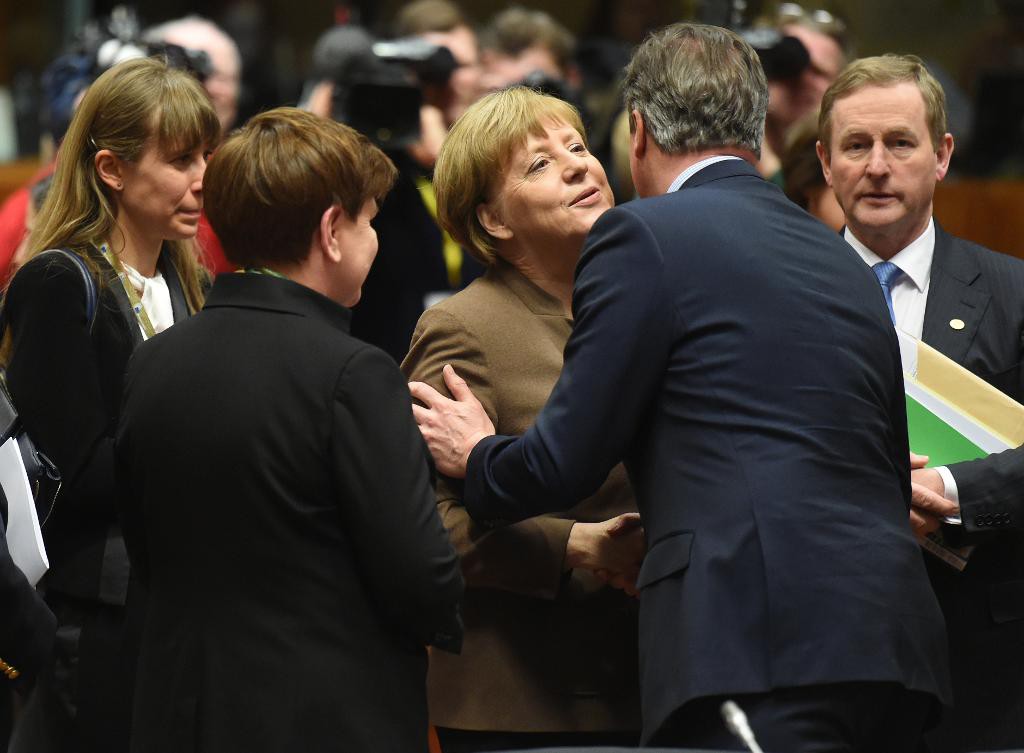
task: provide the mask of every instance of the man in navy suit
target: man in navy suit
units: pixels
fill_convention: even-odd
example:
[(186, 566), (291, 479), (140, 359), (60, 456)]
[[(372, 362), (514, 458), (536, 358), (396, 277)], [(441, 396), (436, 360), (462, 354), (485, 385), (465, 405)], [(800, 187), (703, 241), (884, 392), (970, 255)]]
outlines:
[[(947, 172), (954, 145), (946, 126), (944, 95), (941, 86), (916, 57), (889, 55), (859, 60), (846, 69), (824, 96), (818, 150), (826, 177), (846, 215), (845, 237), (866, 263), (881, 272), (887, 269), (894, 324), (905, 332), (924, 341), (1019, 402), (1024, 398), (1024, 263), (945, 233), (932, 217), (934, 186)], [(975, 461), (913, 471), (916, 495), (931, 506), (915, 512), (915, 523), (922, 534), (940, 527), (940, 515), (960, 516), (961, 524), (943, 524), (945, 539), (975, 546), (962, 573), (928, 555), (929, 575), (944, 612), (950, 637), (954, 709), (928, 738), (931, 750), (944, 753), (1024, 747), (1024, 684), (1021, 679), (1024, 646), (1024, 452), (1020, 448)]]
[(465, 384), (446, 368), (454, 401), (414, 383), (415, 414), (442, 473), (465, 476), (465, 500), (472, 517), (490, 526), (570, 505), (596, 488), (615, 462), (626, 461), (650, 546), (639, 577), (641, 680), (645, 744), (742, 749), (724, 728), (717, 710), (725, 697), (743, 706), (765, 750), (911, 751), (937, 700), (948, 698), (945, 630), (907, 519), (910, 489), (902, 374), (895, 335), (877, 280), (842, 240), (793, 205), (755, 170), (768, 96), (764, 76), (754, 50), (728, 30), (676, 23), (643, 42), (626, 72), (625, 99), (631, 115), (631, 168), (641, 199), (610, 210), (593, 226), (577, 269), (573, 300), (574, 326), (560, 379), (533, 427), (522, 438), (494, 437)]

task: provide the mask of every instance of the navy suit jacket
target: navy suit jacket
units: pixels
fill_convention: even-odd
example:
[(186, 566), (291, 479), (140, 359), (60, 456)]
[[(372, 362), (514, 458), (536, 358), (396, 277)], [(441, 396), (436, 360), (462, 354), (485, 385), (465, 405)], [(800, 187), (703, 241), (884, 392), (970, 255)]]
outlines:
[[(1024, 747), (1024, 692), (1020, 673), (1024, 662), (1024, 492), (1024, 450), (1020, 449), (949, 467), (957, 483), (964, 525), (962, 530), (946, 529), (949, 536), (964, 534), (964, 542), (977, 544), (965, 572), (957, 572), (928, 556), (929, 574), (948, 622), (955, 707), (928, 741), (935, 753)], [(1024, 262), (952, 236), (937, 228), (922, 340), (1018, 401), (1024, 400)], [(963, 320), (963, 330), (952, 329), (951, 319)]]
[(948, 697), (945, 630), (908, 522), (909, 488), (905, 407), (897, 341), (877, 281), (848, 245), (791, 203), (747, 163), (734, 160), (706, 166), (674, 194), (632, 202), (607, 212), (592, 228), (578, 266), (573, 301), (575, 323), (560, 380), (532, 428), (520, 439), (494, 437), (477, 444), (468, 463), (465, 502), (474, 518), (495, 524), (562, 507), (594, 491), (615, 462), (625, 458), (650, 545), (641, 571), (640, 658), (645, 741), (683, 704), (698, 697), (848, 681), (890, 681), (943, 698)]

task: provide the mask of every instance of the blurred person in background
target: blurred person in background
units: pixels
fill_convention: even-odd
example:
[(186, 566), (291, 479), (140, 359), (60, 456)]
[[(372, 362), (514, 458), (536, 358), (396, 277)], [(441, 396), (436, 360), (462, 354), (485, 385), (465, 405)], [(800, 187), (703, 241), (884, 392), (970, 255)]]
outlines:
[(477, 35), (460, 8), (448, 0), (415, 0), (403, 7), (395, 19), (392, 30), (394, 36), (399, 38), (415, 36), (433, 44), (445, 47), (451, 52), (457, 65), (448, 83), (440, 92), (427, 94), (428, 103), (433, 99), (441, 111), (445, 126), (449, 128), (468, 106), (480, 98), (480, 56)]
[(759, 169), (766, 178), (782, 184), (781, 158), (790, 129), (807, 114), (817, 109), (826, 90), (846, 64), (849, 55), (845, 24), (833, 14), (822, 10), (808, 11), (796, 3), (782, 3), (771, 25), (783, 35), (798, 40), (806, 52), (806, 61), (797, 72), (787, 71), (781, 75), (773, 75), (770, 64), (766, 65), (769, 87), (769, 103), (765, 126), (765, 135)]
[(227, 133), (234, 125), (237, 113), (241, 76), (241, 59), (238, 48), (232, 38), (212, 21), (196, 15), (189, 15), (148, 29), (143, 35), (146, 41), (159, 41), (177, 45), (187, 50), (201, 51), (207, 55), (209, 67), (204, 73), (203, 86), (209, 94), (221, 125), (222, 133)]
[(816, 149), (818, 138), (818, 113), (816, 109), (803, 118), (790, 130), (785, 150), (782, 155), (781, 168), (784, 179), (784, 190), (788, 198), (812, 215), (837, 232), (845, 225), (845, 216), (831, 188), (825, 181)]
[[(132, 578), (117, 511), (112, 450), (126, 363), (137, 345), (201, 307), (206, 276), (198, 264), (193, 244), (203, 203), (202, 184), (207, 155), (220, 137), (219, 121), (206, 93), (192, 75), (145, 57), (115, 65), (90, 85), (74, 115), (59, 152), (53, 183), (37, 216), (26, 262), (11, 281), (4, 303), (8, 326), (0, 355), (6, 367), (7, 385), (28, 433), (60, 470), (63, 483), (41, 490), (52, 503), (43, 533), (51, 564), (42, 586), (59, 624), (53, 658), (28, 702), (10, 747), (15, 753), (82, 752), (124, 753), (127, 749), (142, 599)], [(88, 291), (78, 265), (66, 256), (42, 252), (61, 247), (78, 256), (93, 278), (99, 298), (91, 321), (88, 315)]]
[[(445, 753), (571, 745), (637, 744), (639, 719), (635, 600), (603, 583), (593, 571), (614, 572), (620, 585), (631, 589), (646, 546), (624, 469), (617, 465), (598, 492), (564, 513), (536, 516), (508, 528), (489, 532), (470, 519), (461, 501), (462, 484), (444, 476), (437, 487), (438, 508), (461, 559), (468, 589), (464, 607), (466, 633), (462, 656), (433, 655), (429, 675), (430, 709)], [(440, 216), (446, 229), (488, 267), (484, 277), (422, 314), (403, 368), (408, 377), (444, 389), (443, 368), (450, 364), (469, 381), (499, 430), (519, 434), (531, 424), (560, 373), (564, 346), (572, 328), (570, 302), (573, 274), (587, 231), (614, 202), (602, 166), (588, 150), (579, 112), (563, 101), (520, 86), (489, 95), (468, 109), (445, 142), (436, 170)]]
[(428, 728), (425, 686), (428, 644), (457, 651), (462, 633), (457, 608), (463, 589), (457, 561), (434, 507), (428, 458), (413, 421), (406, 385), (396, 365), (385, 354), (347, 334), (350, 312), (378, 247), (370, 221), (396, 174), (386, 156), (352, 128), (293, 108), (279, 108), (256, 116), (226, 141), (211, 161), (206, 188), (210, 220), (240, 273), (218, 276), (204, 308), (191, 322), (140, 347), (129, 370), (116, 452), (124, 506), (125, 535), (134, 567), (149, 591), (133, 720), (132, 750), (138, 753), (213, 752), (426, 753)]
[(574, 103), (580, 81), (579, 72), (574, 62), (575, 42), (573, 35), (546, 12), (515, 6), (496, 14), (481, 32), (482, 88), (487, 91), (495, 91), (513, 84), (522, 84), (539, 89)]

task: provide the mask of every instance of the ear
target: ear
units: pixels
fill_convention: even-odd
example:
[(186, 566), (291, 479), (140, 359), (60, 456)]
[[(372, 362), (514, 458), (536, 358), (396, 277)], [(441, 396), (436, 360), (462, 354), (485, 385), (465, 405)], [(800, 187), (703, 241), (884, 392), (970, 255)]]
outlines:
[(817, 155), (821, 165), (823, 174), (827, 185), (831, 188), (832, 186), (830, 162), (830, 154), (827, 148), (823, 145), (821, 141), (817, 141), (815, 146)]
[(341, 261), (343, 254), (338, 229), (339, 222), (347, 218), (341, 205), (332, 205), (325, 210), (321, 217), (317, 237), (321, 251), (329, 261), (336, 263)]
[(630, 114), (632, 127), (630, 131), (630, 135), (631, 153), (635, 160), (643, 157), (647, 150), (647, 140), (646, 127), (642, 115), (638, 110), (634, 109)]
[(483, 228), (493, 237), (500, 240), (510, 240), (513, 236), (513, 230), (503, 222), (499, 209), (494, 202), (479, 204), (476, 209), (477, 218)]
[(123, 173), (124, 167), (121, 159), (109, 149), (101, 149), (96, 154), (94, 158), (94, 163), (97, 174), (102, 182), (107, 185), (110, 189), (118, 192), (122, 190), (123, 186)]
[(946, 133), (943, 137), (936, 152), (937, 159), (936, 178), (937, 182), (943, 180), (948, 171), (951, 158), (954, 148), (954, 141), (953, 137), (950, 133)]

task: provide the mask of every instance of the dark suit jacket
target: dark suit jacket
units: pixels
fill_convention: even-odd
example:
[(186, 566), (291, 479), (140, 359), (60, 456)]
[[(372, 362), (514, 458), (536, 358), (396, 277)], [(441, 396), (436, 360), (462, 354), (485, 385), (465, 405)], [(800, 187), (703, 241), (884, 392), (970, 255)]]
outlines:
[[(930, 746), (938, 752), (1024, 747), (1024, 493), (1024, 450), (1011, 450), (988, 458), (949, 466), (958, 488), (962, 513), (964, 541), (978, 545), (962, 574), (927, 556), (930, 575), (946, 618), (950, 639), (954, 708), (930, 737)], [(938, 225), (922, 337), (923, 340), (1019, 402), (1024, 399), (1024, 262), (946, 234)], [(949, 322), (956, 317), (965, 323), (962, 330), (951, 329)], [(947, 534), (956, 537), (960, 531), (947, 526)]]
[(566, 347), (564, 372), (532, 428), (519, 440), (497, 436), (480, 442), (470, 456), (464, 500), (476, 520), (511, 520), (561, 506), (594, 490), (610, 467), (624, 456), (650, 544), (640, 575), (641, 690), (645, 740), (681, 705), (698, 697), (848, 681), (890, 681), (943, 698), (948, 697), (945, 630), (908, 522), (909, 480), (902, 372), (896, 339), (877, 281), (847, 244), (793, 205), (748, 164), (733, 160), (705, 167), (675, 193), (629, 203), (607, 212), (591, 229), (577, 272), (573, 303), (575, 327)]
[[(6, 695), (8, 686), (22, 691), (30, 686), (39, 671), (48, 659), (56, 628), (56, 620), (40, 596), (13, 562), (8, 551), (4, 521), (6, 514), (7, 503), (0, 490), (0, 510), (3, 514), (0, 520), (0, 660), (4, 663), (6, 671), (0, 674), (0, 695)], [(0, 742), (7, 740), (0, 736)]]
[(426, 643), (457, 649), (461, 631), (456, 607), (463, 591), (458, 562), (436, 512), (426, 450), (414, 423), (406, 383), (391, 358), (347, 334), (349, 311), (298, 283), (265, 275), (229, 274), (219, 276), (202, 312), (141, 346), (130, 364), (117, 449), (125, 508), (125, 529), (133, 564), (150, 591), (140, 659), (131, 748), (139, 753), (353, 751), (404, 753), (427, 750)]
[[(620, 730), (639, 730), (635, 599), (605, 586), (589, 571), (564, 572), (567, 539), (574, 521), (597, 522), (636, 508), (623, 467), (617, 466), (597, 493), (565, 512), (534, 517), (500, 530), (487, 530), (473, 522), (462, 505), (462, 484), (443, 477), (437, 487), (438, 509), (460, 558), (468, 589), (464, 606), (466, 637), (460, 656), (433, 654), (428, 677), (431, 721), (438, 726), (460, 729), (528, 732)], [(544, 403), (561, 370), (563, 349), (573, 326), (562, 305), (506, 263), (498, 259), (485, 275), (466, 289), (428, 309), (419, 320), (404, 368), (410, 379), (424, 381), (445, 392), (440, 369), (449, 362), (472, 386), (500, 433), (519, 434), (527, 429)]]

